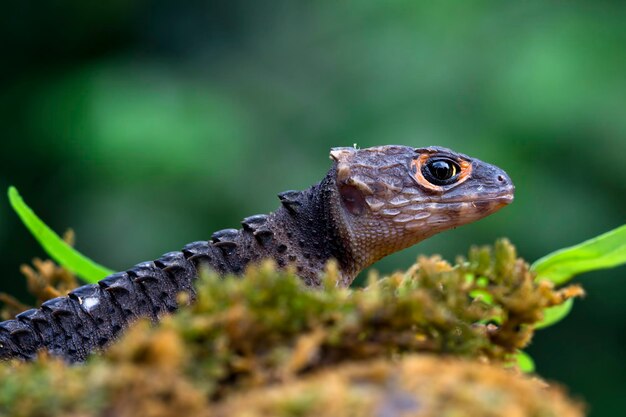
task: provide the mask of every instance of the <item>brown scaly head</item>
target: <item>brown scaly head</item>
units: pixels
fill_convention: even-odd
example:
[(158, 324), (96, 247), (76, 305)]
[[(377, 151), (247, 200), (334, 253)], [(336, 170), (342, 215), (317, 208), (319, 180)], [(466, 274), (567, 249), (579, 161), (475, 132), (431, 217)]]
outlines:
[(346, 148), (333, 148), (329, 155), (334, 161), (335, 178), (339, 203), (332, 207), (334, 217), (344, 242), (349, 242), (353, 263), (344, 273), (351, 276), (387, 255), (415, 244), (439, 232), (475, 221), (495, 212), (513, 201), (514, 187), (508, 175), (500, 168), (442, 147), (416, 148), (392, 145), (364, 149)]

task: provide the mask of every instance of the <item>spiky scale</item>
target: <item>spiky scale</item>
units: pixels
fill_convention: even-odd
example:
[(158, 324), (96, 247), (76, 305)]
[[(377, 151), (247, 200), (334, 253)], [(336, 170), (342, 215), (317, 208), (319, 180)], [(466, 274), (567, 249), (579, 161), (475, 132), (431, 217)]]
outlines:
[(33, 308), (22, 312), (15, 316), (17, 317), (15, 318), (26, 323), (32, 323), (33, 318), (37, 316), (39, 311), (38, 309)]
[(243, 219), (242, 224), (244, 231), (251, 232), (258, 243), (265, 247), (268, 244), (274, 234), (270, 227), (268, 224), (269, 215), (260, 214), (258, 215), (250, 216)]
[(28, 351), (32, 351), (33, 353), (41, 346), (41, 342), (38, 337), (35, 331), (28, 325), (18, 320), (13, 320), (9, 321), (12, 328), (9, 328), (14, 341), (24, 349)]
[(239, 237), (239, 231), (235, 229), (224, 229), (214, 233), (211, 237), (211, 241), (214, 246), (220, 249), (225, 256), (231, 255), (237, 247), (237, 240)]
[(278, 194), (278, 197), (281, 203), (290, 213), (295, 214), (297, 213), (302, 203), (300, 200), (302, 197), (302, 192), (294, 190), (288, 190)]
[(43, 303), (41, 309), (45, 312), (50, 314), (53, 321), (62, 329), (66, 336), (64, 343), (67, 348), (66, 352), (69, 360), (73, 362), (84, 360), (87, 354), (93, 345), (92, 339), (97, 336), (88, 329), (84, 330), (88, 323), (84, 321), (84, 317), (79, 316), (74, 305), (75, 301), (68, 297), (56, 297)]
[(109, 294), (97, 284), (90, 284), (78, 288), (69, 293), (68, 296), (75, 301), (76, 311), (77, 315), (87, 324), (85, 328), (90, 330), (93, 334), (91, 341), (93, 347), (100, 347), (116, 337), (117, 333), (128, 324), (128, 320)]
[(56, 318), (61, 317), (65, 315), (69, 315), (73, 314), (73, 309), (66, 301), (65, 297), (58, 297), (56, 298), (50, 299), (44, 302), (41, 307), (50, 311), (52, 315), (52, 317)]
[[(32, 346), (34, 351), (40, 348), (42, 343), (38, 333), (33, 329), (31, 325), (16, 318), (16, 319), (7, 321), (0, 323), (0, 327), (2, 327), (10, 332), (16, 343), (22, 346)], [(5, 322), (8, 325), (4, 325)]]
[(39, 336), (42, 341), (42, 345), (49, 349), (55, 345), (60, 344), (55, 340), (58, 338), (64, 337), (61, 333), (61, 331), (56, 323), (51, 323), (49, 316), (44, 313), (41, 309), (29, 309), (17, 315), (15, 318), (30, 325)]
[(35, 336), (38, 339), (40, 347), (45, 346), (47, 338), (52, 334), (53, 330), (50, 326), (46, 326), (48, 322), (44, 323), (43, 331), (39, 329), (36, 321), (38, 317), (42, 317), (40, 310), (36, 309), (29, 309), (17, 315), (15, 319), (27, 325), (32, 329)]
[(230, 228), (228, 229), (224, 229), (214, 232), (211, 237), (211, 241), (215, 244), (220, 243), (227, 243), (231, 242), (236, 239), (239, 235), (239, 231), (236, 229)]
[(117, 306), (112, 296), (105, 290), (96, 284), (81, 287), (71, 292), (68, 296), (74, 307), (75, 311), (74, 318), (83, 325), (76, 325), (75, 332), (81, 336), (84, 345), (88, 345), (90, 347), (85, 353), (104, 346), (116, 337), (118, 333), (128, 322), (123, 313), (121, 308)]
[(183, 247), (182, 252), (185, 258), (194, 264), (197, 269), (201, 264), (211, 264), (213, 260), (213, 252), (208, 241), (198, 241), (187, 244)]
[(50, 309), (43, 306), (31, 317), (39, 332), (50, 332), (53, 336), (44, 339), (44, 344), (50, 352), (51, 354), (65, 357), (71, 361), (73, 361), (77, 351), (77, 347), (75, 346), (71, 331), (69, 333), (55, 318), (51, 309)]
[(24, 359), (29, 359), (26, 353), (22, 351), (20, 346), (16, 345), (11, 336), (10, 332), (4, 329), (0, 329), (0, 357), (5, 358), (9, 358), (14, 357)]
[(97, 285), (110, 292), (115, 291), (125, 292), (129, 292), (133, 290), (133, 287), (128, 279), (126, 272), (119, 272), (108, 276), (103, 279), (99, 281)]
[(258, 242), (263, 246), (267, 246), (271, 240), (274, 234), (272, 230), (268, 227), (265, 224), (257, 229), (253, 232), (253, 235)]
[(130, 278), (137, 284), (139, 284), (151, 300), (155, 310), (155, 314), (158, 315), (168, 312), (173, 312), (177, 307), (176, 296), (178, 292), (176, 288), (171, 282), (165, 273), (152, 262), (143, 262), (126, 271)]
[(244, 230), (254, 232), (260, 227), (266, 224), (268, 219), (268, 215), (264, 214), (258, 214), (256, 215), (250, 216), (243, 219), (241, 223)]
[(13, 342), (23, 355), (29, 358), (33, 358), (36, 354), (37, 350), (41, 347), (41, 342), (33, 330), (29, 325), (18, 320), (8, 320), (0, 323), (0, 328), (3, 333), (8, 333)]
[(134, 284), (126, 272), (119, 272), (108, 277), (102, 280), (98, 283), (102, 288), (108, 292), (115, 301), (123, 310), (123, 314), (130, 320), (139, 317), (149, 317), (156, 321), (157, 317), (153, 311), (152, 305), (144, 294), (140, 289), (139, 285)]
[(42, 346), (48, 347), (52, 338), (54, 337), (55, 327), (49, 323), (45, 314), (40, 309), (32, 308), (29, 310), (23, 311), (14, 318), (29, 325), (39, 337), (42, 343)]
[(156, 266), (160, 268), (175, 286), (178, 292), (185, 292), (189, 294), (191, 299), (195, 299), (195, 290), (193, 285), (193, 281), (196, 277), (196, 268), (191, 262), (186, 259), (182, 252), (170, 252), (163, 255), (158, 259), (154, 261)]

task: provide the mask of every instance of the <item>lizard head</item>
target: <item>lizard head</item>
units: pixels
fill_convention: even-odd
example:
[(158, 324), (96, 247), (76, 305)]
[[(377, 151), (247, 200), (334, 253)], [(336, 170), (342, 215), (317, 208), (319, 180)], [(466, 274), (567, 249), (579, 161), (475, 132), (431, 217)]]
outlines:
[(448, 149), (439, 147), (414, 148), (403, 146), (383, 146), (364, 149), (346, 148), (333, 148), (329, 154), (334, 163), (336, 187), (340, 202), (333, 209), (340, 222), (340, 228), (350, 245), (349, 249), (358, 271), (387, 255), (410, 246), (439, 232), (475, 221), (495, 212), (513, 201), (514, 187), (509, 177), (502, 169)]

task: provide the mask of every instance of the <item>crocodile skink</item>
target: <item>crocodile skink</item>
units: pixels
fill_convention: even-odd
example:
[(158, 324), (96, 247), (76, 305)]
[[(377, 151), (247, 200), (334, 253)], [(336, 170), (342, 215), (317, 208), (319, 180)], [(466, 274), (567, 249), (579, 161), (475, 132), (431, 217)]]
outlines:
[(332, 166), (321, 182), (303, 191), (287, 191), (279, 194), (280, 206), (275, 212), (244, 218), (241, 229), (225, 229), (214, 233), (209, 240), (190, 243), (180, 251), (166, 253), (157, 260), (141, 263), (125, 271), (108, 276), (96, 284), (81, 286), (65, 296), (48, 300), (39, 308), (23, 312), (14, 319), (0, 323), (0, 359), (33, 359), (41, 348), (70, 362), (81, 362), (93, 351), (105, 347), (137, 318), (146, 317), (156, 321), (161, 316), (177, 309), (177, 294), (185, 290), (193, 301), (195, 279), (203, 266), (221, 274), (242, 274), (247, 265), (270, 257), (280, 267), (292, 266), (307, 286), (319, 287), (321, 273), (329, 260), (336, 260), (340, 270), (341, 281), (337, 285), (348, 286), (361, 270), (385, 256), (410, 246), (439, 232), (472, 222), (493, 213), (513, 200), (514, 187), (506, 173), (497, 167), (441, 147), (415, 148), (395, 145), (363, 149), (335, 148), (330, 151)]

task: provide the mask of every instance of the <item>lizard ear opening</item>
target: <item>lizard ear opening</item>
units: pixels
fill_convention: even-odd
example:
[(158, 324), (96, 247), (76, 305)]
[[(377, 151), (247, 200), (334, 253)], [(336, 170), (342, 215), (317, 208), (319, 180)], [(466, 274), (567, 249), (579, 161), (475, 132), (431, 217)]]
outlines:
[(366, 203), (365, 198), (362, 191), (354, 185), (350, 185), (344, 184), (339, 187), (339, 192), (343, 206), (345, 207), (347, 211), (354, 215), (362, 215), (366, 208)]

